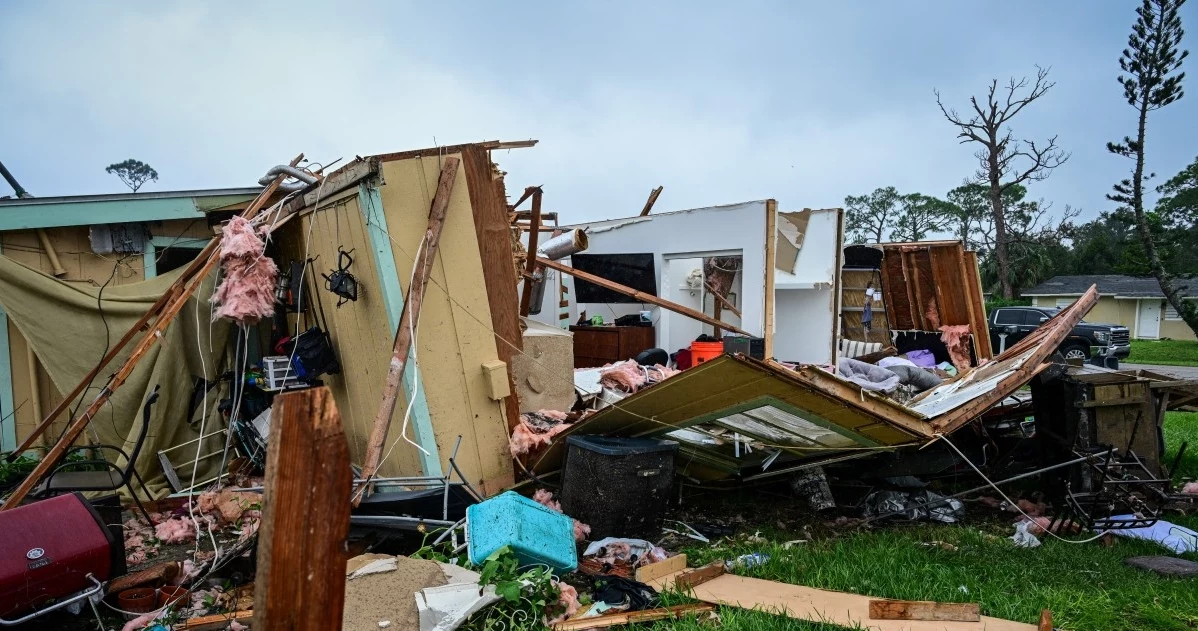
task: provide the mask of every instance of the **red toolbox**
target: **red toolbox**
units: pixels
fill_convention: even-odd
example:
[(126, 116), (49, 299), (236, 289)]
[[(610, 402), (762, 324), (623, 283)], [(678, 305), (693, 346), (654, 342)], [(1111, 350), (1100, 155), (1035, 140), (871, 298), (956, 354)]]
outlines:
[[(75, 493), (42, 500), (0, 513), (0, 625), (16, 624), (64, 605), (82, 592), (99, 592), (102, 583), (124, 572), (123, 542), (118, 542), (112, 532), (81, 494)], [(11, 618), (21, 614), (27, 614), (18, 619)]]

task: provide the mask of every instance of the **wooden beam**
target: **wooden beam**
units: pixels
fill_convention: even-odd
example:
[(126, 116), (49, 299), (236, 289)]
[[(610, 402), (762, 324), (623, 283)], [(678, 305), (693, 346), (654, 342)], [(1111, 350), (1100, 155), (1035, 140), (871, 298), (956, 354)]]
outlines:
[(980, 609), (977, 603), (945, 603), (928, 601), (876, 600), (869, 600), (869, 617), (873, 620), (910, 620), (980, 622)]
[(714, 289), (709, 282), (707, 285), (708, 290), (712, 293), (716, 301), (722, 304), (723, 308), (727, 309), (733, 313), (738, 317), (742, 317), (740, 310), (725, 297), (714, 290)]
[[(212, 240), (186, 270), (150, 309), (160, 306), (161, 312), (153, 325), (147, 331), (118, 370), (110, 376), (100, 393), (76, 419), (70, 423), (59, 440), (45, 455), (35, 468), (10, 495), (0, 507), (0, 512), (16, 507), (52, 468), (56, 466), (69, 447), (84, 430), (89, 422), (108, 402), (113, 393), (127, 380), (140, 360), (161, 336), (211, 270), (218, 264), (219, 257), (215, 256), (221, 237)], [(280, 175), (264, 188), (241, 216), (251, 220), (278, 188), (287, 175)], [(140, 326), (145, 326), (150, 318), (144, 316), (121, 338), (132, 340)], [(72, 391), (78, 396), (88, 385), (93, 375), (98, 374), (98, 367)], [(66, 397), (51, 415), (56, 415), (69, 406), (73, 397)], [(294, 167), (303, 158), (301, 153), (290, 163)], [(49, 426), (49, 422), (44, 421), (41, 425)]]
[[(514, 203), (509, 206), (509, 209), (514, 212), (524, 201), (528, 200), (539, 187), (535, 186), (527, 186), (525, 189), (520, 198)], [(528, 217), (531, 217), (531, 213), (529, 213)]]
[(552, 627), (553, 631), (575, 631), (589, 629), (600, 629), (615, 626), (650, 622), (658, 620), (669, 619), (709, 612), (715, 609), (713, 605), (705, 603), (700, 603), (659, 608), (628, 612), (623, 612), (573, 620), (569, 620), (557, 623)]
[(485, 151), (473, 147), (462, 151), (463, 167), (469, 194), (487, 294), (492, 328), (494, 332), (497, 358), (507, 364), (508, 384), (512, 394), (504, 399), (504, 409), (509, 432), (519, 424), (519, 404), (511, 360), (514, 354), (522, 350), (522, 334), (518, 315), (517, 276), (513, 266), (509, 224), (502, 178), (496, 176)]
[(1037, 631), (1054, 631), (1051, 611), (1048, 609), (1044, 609), (1041, 613), (1037, 627)]
[[(383, 393), (367, 447), (367, 451), (361, 477), (368, 481), (376, 473), (380, 464), (413, 338), (413, 324), (419, 320), (422, 302), (436, 256), (450, 197), (455, 183), (460, 162), (459, 158), (450, 156), (444, 160), (438, 183), (438, 187), (431, 204), (425, 242), (414, 262), (415, 269), (412, 281), (408, 289), (394, 343), (392, 356), (385, 379)], [(360, 503), (362, 494), (355, 494), (354, 505)]]
[(1140, 404), (1144, 403), (1146, 399), (1142, 396), (1128, 397), (1104, 400), (1088, 400), (1077, 404), (1077, 407), (1086, 408), (1123, 406)]
[(639, 216), (643, 217), (649, 215), (653, 206), (664, 188), (663, 186), (659, 186), (652, 190)]
[(532, 193), (532, 213), (528, 239), (527, 256), (525, 262), (525, 268), (520, 307), (520, 316), (525, 318), (529, 315), (531, 307), (531, 297), (533, 281), (533, 276), (536, 266), (536, 258), (541, 222), (541, 208), (543, 193), (542, 189), (538, 187)]
[(686, 307), (631, 288), (614, 282), (538, 256), (535, 261), (541, 265), (572, 276), (576, 278), (634, 298), (639, 302), (648, 303), (691, 318), (710, 325), (720, 327), (745, 336), (754, 337), (750, 333), (726, 323), (716, 320), (705, 314)]
[(686, 572), (676, 575), (674, 582), (674, 586), (678, 591), (685, 592), (695, 587), (722, 575), (726, 572), (722, 561), (717, 561), (708, 565)]
[(279, 394), (274, 400), (268, 447), (254, 593), (254, 629), (260, 631), (322, 631), (341, 627), (345, 599), (346, 539), (349, 530), (350, 498), (347, 492), (353, 481), (348, 445), (331, 391), (324, 386)]
[(777, 237), (777, 201), (769, 198), (766, 202), (766, 235), (765, 248), (764, 311), (763, 334), (765, 359), (774, 359), (773, 341), (775, 326), (775, 276)]
[(232, 622), (235, 621), (243, 625), (250, 626), (255, 612), (247, 610), (197, 617), (189, 619), (180, 626), (174, 627), (186, 631), (222, 631), (229, 628)]

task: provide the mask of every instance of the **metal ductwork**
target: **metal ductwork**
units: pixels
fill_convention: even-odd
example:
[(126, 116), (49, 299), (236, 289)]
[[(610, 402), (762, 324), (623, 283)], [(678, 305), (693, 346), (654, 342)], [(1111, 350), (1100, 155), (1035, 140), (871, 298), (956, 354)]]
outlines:
[(317, 178), (311, 174), (299, 168), (288, 165), (277, 165), (269, 170), (258, 182), (261, 186), (268, 186), (278, 175), (285, 174), (300, 181), (282, 182), (279, 186), (279, 190), (290, 193), (302, 190), (317, 182)]
[(549, 260), (558, 260), (587, 249), (589, 245), (588, 238), (584, 230), (574, 229), (549, 240), (538, 246), (538, 255)]

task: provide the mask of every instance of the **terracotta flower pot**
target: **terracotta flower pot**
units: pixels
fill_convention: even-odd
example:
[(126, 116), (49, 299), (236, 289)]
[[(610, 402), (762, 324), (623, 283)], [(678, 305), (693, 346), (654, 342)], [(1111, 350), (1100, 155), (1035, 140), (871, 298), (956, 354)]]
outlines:
[(178, 603), (182, 603), (184, 606), (188, 604), (190, 597), (190, 591), (180, 586), (164, 586), (158, 590), (158, 597), (157, 602), (159, 607), (164, 607)]
[(152, 588), (132, 588), (121, 591), (117, 597), (119, 609), (133, 613), (146, 613), (154, 610), (156, 606), (156, 591)]

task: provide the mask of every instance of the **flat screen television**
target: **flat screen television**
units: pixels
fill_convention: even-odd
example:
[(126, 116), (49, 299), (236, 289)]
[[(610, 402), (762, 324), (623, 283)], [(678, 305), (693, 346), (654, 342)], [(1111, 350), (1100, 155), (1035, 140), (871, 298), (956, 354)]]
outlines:
[[(644, 254), (574, 254), (571, 258), (572, 266), (577, 269), (657, 297), (654, 256), (651, 252)], [(640, 303), (636, 299), (585, 281), (574, 278), (575, 300), (580, 303)]]

